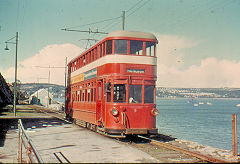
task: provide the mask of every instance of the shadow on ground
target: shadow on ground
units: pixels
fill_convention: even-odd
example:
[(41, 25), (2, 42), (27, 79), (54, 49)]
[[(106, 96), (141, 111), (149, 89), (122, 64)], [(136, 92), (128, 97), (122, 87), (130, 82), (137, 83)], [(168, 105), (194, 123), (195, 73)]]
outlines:
[(13, 109), (8, 106), (3, 106), (5, 107), (0, 107), (0, 116), (3, 116), (7, 114), (5, 113), (11, 112), (11, 109)]
[[(44, 128), (52, 126), (57, 126), (66, 124), (70, 124), (56, 118), (25, 118), (21, 120), (23, 121), (22, 122), (25, 130), (41, 128)], [(8, 130), (17, 130), (18, 128), (18, 120), (16, 119), (0, 119), (0, 147), (3, 147), (4, 145), (4, 144)]]
[[(122, 142), (127, 142), (131, 143), (131, 142), (136, 144), (139, 143), (150, 143), (151, 141), (147, 139), (141, 138), (136, 135), (130, 135), (126, 136), (126, 138), (120, 138), (119, 140)], [(158, 135), (147, 136), (145, 137), (149, 138), (159, 141), (163, 142), (167, 142), (175, 140), (177, 138), (173, 138), (173, 137), (161, 134), (156, 134)]]

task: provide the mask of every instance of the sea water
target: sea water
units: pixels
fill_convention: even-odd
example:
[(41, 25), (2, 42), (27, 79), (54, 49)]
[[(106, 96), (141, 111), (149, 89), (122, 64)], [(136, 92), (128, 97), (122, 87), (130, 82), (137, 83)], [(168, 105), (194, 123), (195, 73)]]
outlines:
[[(170, 135), (175, 138), (188, 140), (196, 142), (200, 144), (206, 145), (214, 147), (228, 150), (232, 150), (232, 114), (236, 113), (238, 118), (238, 140), (239, 142), (240, 130), (240, 107), (235, 106), (240, 103), (240, 99), (199, 99), (195, 98), (183, 99), (166, 99), (156, 98), (157, 109), (159, 110), (159, 114), (157, 117), (157, 128), (159, 129), (159, 133), (163, 134)], [(238, 149), (240, 148), (240, 144), (238, 144)]]

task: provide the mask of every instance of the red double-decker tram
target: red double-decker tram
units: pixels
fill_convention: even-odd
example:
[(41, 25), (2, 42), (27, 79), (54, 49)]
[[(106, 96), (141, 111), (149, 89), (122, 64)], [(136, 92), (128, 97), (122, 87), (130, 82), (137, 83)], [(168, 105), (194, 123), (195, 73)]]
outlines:
[(134, 134), (157, 134), (156, 121), (156, 117), (159, 113), (156, 108), (155, 99), (155, 87), (157, 66), (156, 49), (157, 40), (155, 36), (150, 33), (130, 31), (118, 31), (107, 34), (107, 37), (68, 63), (68, 78), (66, 110), (66, 115), (84, 126), (114, 137), (121, 137)]

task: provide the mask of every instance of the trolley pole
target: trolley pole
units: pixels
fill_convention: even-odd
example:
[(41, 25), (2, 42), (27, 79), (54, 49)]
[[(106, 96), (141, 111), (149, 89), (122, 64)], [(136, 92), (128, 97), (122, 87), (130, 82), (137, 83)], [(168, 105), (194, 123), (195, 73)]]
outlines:
[(124, 30), (125, 26), (125, 11), (122, 11), (122, 30)]
[(232, 142), (233, 156), (237, 156), (238, 155), (237, 140), (237, 114), (232, 114)]

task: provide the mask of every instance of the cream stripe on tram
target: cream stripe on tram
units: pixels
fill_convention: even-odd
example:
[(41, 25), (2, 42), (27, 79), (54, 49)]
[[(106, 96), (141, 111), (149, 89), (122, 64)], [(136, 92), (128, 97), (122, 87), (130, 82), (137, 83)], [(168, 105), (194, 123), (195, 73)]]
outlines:
[(97, 67), (101, 66), (105, 64), (112, 63), (121, 63), (138, 64), (155, 65), (157, 64), (157, 58), (148, 56), (144, 56), (122, 55), (118, 55), (114, 54), (116, 55), (107, 55), (99, 59), (98, 59), (91, 63), (71, 73), (71, 77), (73, 77), (80, 74), (88, 71)]

